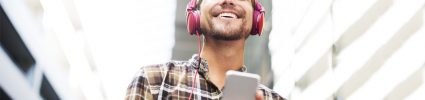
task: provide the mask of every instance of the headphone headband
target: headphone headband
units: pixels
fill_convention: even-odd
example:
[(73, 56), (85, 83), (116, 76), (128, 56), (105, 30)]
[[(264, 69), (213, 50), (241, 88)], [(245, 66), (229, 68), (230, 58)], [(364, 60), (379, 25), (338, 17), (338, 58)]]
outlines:
[(196, 10), (196, 8), (197, 0), (190, 0), (188, 4), (187, 5), (186, 9), (187, 11), (191, 11)]

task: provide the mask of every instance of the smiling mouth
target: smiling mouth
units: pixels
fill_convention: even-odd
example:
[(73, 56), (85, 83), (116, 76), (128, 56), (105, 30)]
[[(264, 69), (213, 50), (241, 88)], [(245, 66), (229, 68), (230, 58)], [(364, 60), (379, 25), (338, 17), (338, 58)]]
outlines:
[(216, 17), (225, 18), (229, 18), (234, 19), (238, 18), (235, 14), (231, 13), (221, 13)]

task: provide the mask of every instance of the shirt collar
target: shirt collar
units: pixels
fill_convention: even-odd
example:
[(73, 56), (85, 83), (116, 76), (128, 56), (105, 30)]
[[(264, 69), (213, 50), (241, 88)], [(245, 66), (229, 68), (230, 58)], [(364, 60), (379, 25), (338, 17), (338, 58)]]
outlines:
[[(198, 63), (200, 56), (198, 54), (194, 54), (190, 60), (189, 58), (189, 63), (192, 68), (198, 69), (198, 67), (199, 61)], [(208, 67), (207, 60), (202, 58), (199, 60), (201, 60), (199, 68), (199, 72), (204, 74), (208, 72)], [(243, 72), (247, 72), (247, 69), (245, 65), (242, 65), (241, 69), (237, 70), (238, 71)]]

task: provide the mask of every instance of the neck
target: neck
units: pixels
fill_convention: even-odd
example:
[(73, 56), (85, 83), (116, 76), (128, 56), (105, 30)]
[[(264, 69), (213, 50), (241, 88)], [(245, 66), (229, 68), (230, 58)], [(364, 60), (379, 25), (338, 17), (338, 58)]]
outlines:
[(225, 73), (229, 70), (238, 70), (243, 66), (244, 62), (244, 47), (245, 39), (236, 40), (232, 41), (227, 41), (210, 39), (206, 37), (206, 39), (201, 55), (202, 58), (206, 59), (209, 67), (209, 71), (208, 73), (210, 81), (216, 85), (219, 89), (222, 89), (224, 85), (225, 77)]

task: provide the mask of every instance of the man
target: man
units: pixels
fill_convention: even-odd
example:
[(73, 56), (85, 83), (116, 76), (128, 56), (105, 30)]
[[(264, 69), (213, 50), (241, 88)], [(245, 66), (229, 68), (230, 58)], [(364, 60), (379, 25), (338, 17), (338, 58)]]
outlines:
[[(246, 67), (244, 65), (244, 48), (245, 42), (250, 34), (260, 34), (264, 15), (262, 14), (259, 22), (253, 19), (258, 19), (254, 13), (262, 6), (256, 0), (204, 0), (200, 1), (192, 0), (188, 6), (188, 29), (191, 34), (197, 34), (199, 37), (199, 32), (202, 33), (205, 39), (204, 44), (200, 56), (196, 54), (190, 59), (187, 61), (171, 61), (167, 63), (142, 67), (128, 88), (127, 92), (126, 99), (145, 99), (149, 100), (166, 99), (185, 99), (207, 100), (212, 99), (216, 100), (221, 98), (223, 94), (221, 90), (223, 89), (226, 77), (225, 74), (228, 70), (246, 71)], [(285, 100), (280, 96), (271, 90), (263, 85), (259, 85), (257, 91), (256, 100)], [(196, 21), (194, 25), (199, 21), (199, 26), (194, 26), (192, 21)], [(196, 8), (200, 13), (192, 12)], [(257, 26), (257, 22), (260, 26)], [(199, 16), (195, 14), (200, 14)]]

